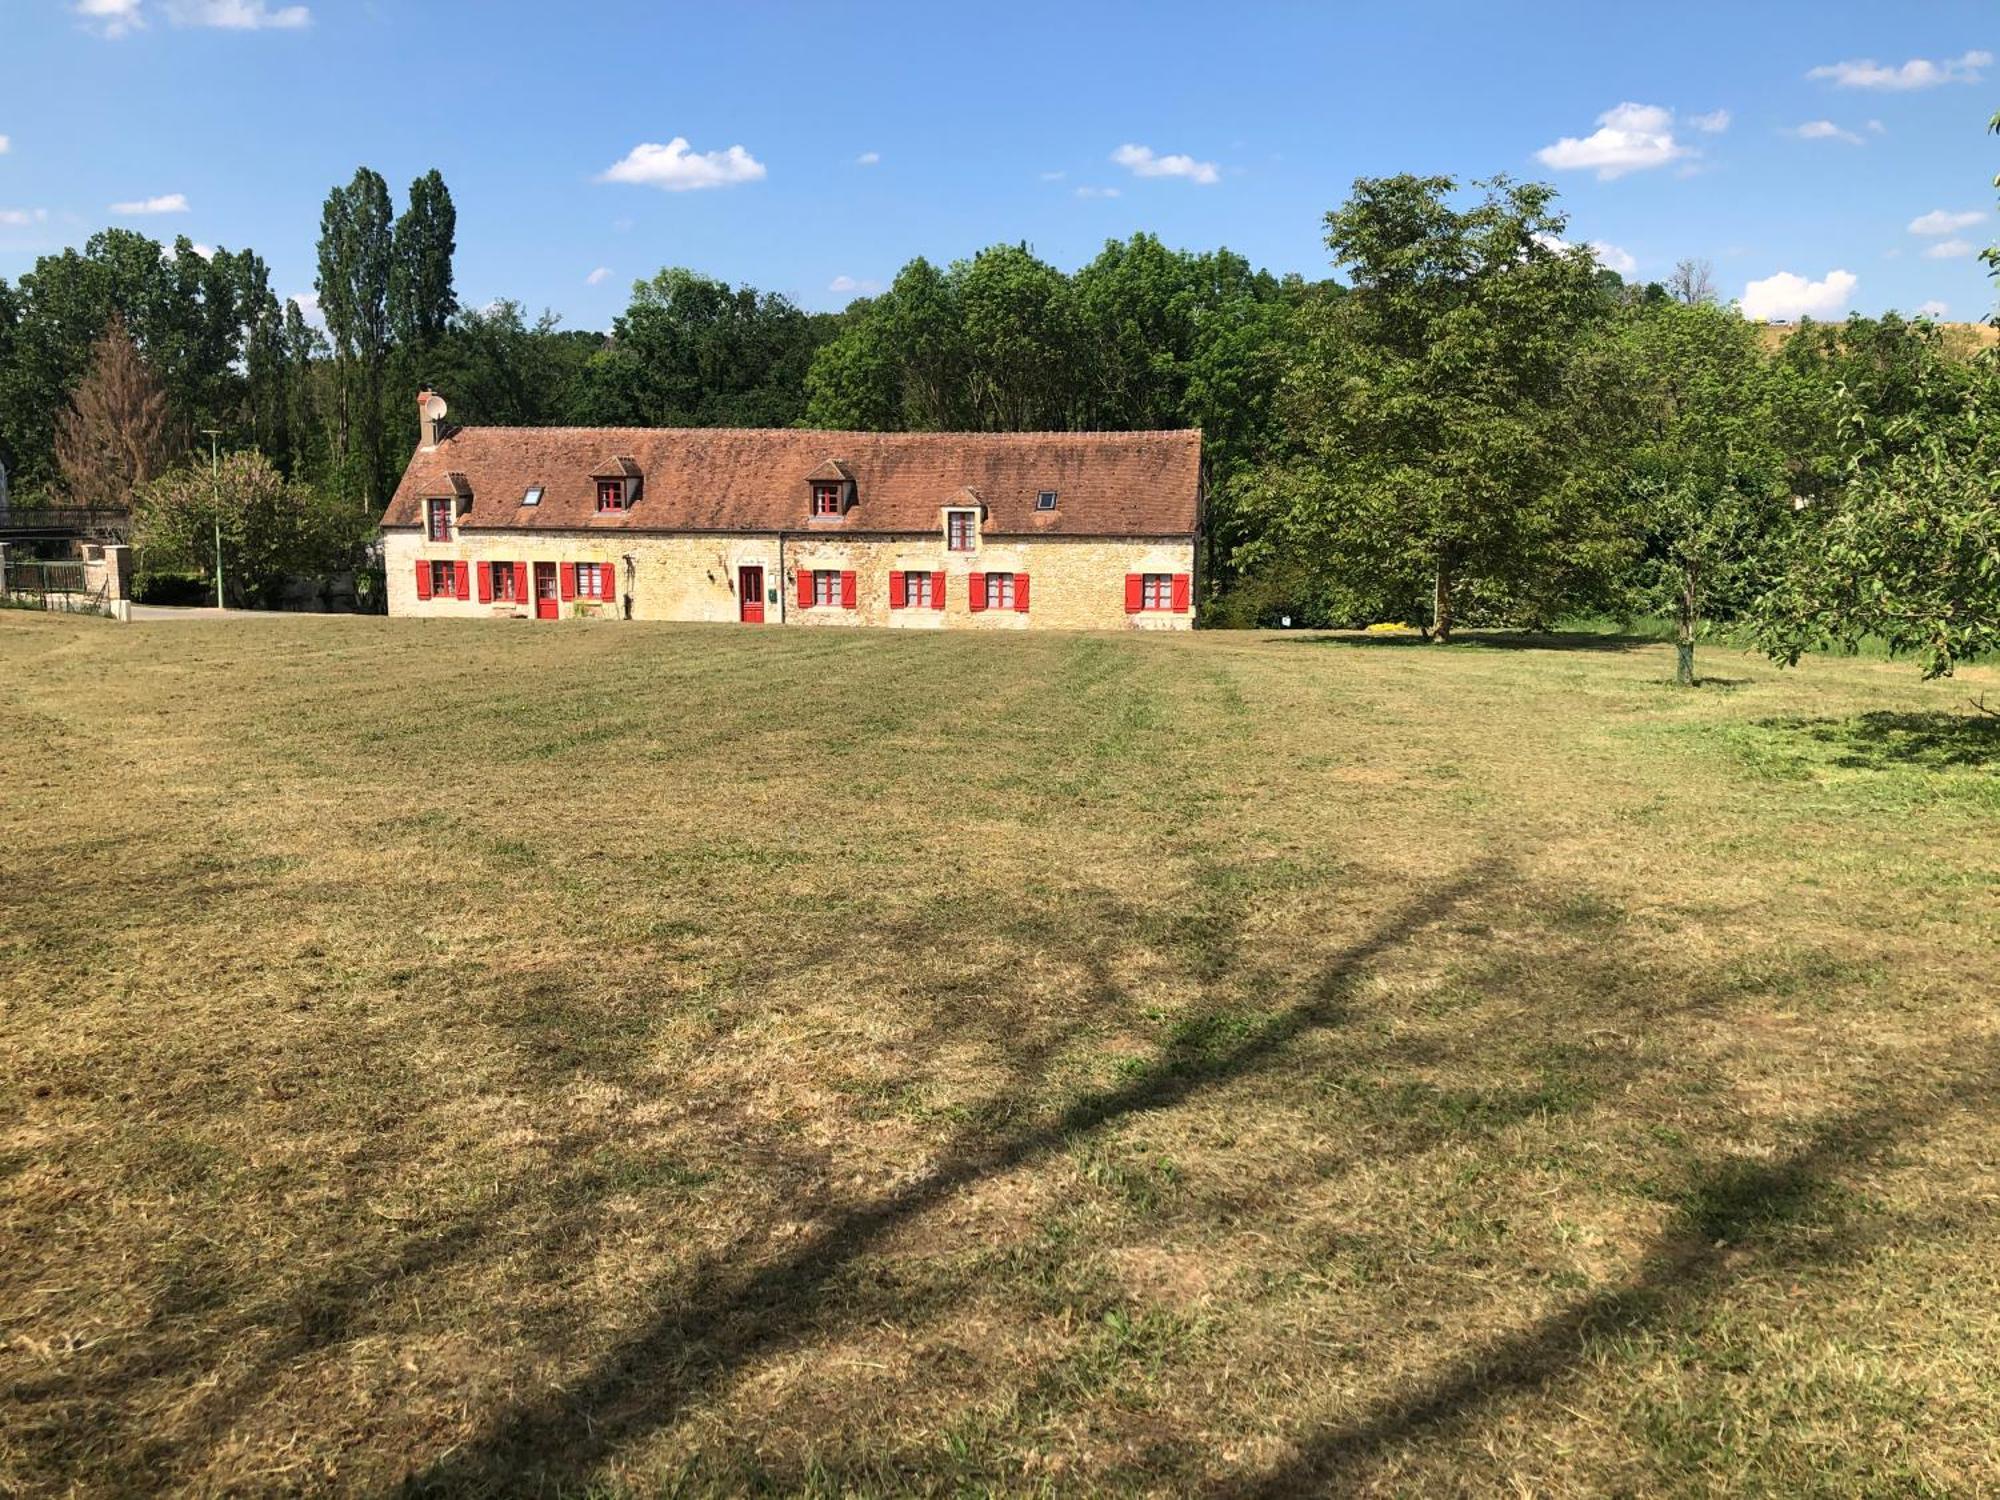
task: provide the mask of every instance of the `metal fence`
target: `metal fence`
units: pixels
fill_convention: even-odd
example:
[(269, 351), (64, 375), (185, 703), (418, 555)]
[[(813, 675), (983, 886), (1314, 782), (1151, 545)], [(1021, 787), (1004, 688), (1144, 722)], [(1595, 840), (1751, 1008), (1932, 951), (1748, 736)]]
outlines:
[(107, 585), (101, 581), (95, 589), (88, 587), (85, 563), (74, 560), (10, 560), (0, 567), (0, 597), (56, 611), (101, 613), (107, 610)]

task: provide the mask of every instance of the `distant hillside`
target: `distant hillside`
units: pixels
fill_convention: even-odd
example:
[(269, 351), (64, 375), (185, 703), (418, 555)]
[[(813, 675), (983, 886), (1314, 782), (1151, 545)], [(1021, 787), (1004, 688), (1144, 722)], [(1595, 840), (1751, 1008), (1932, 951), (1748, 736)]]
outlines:
[[(1948, 322), (1940, 325), (1948, 348), (1969, 357), (1978, 351), (2000, 345), (2000, 329), (1985, 323)], [(1767, 350), (1775, 350), (1797, 331), (1799, 325), (1766, 325), (1759, 325), (1759, 336)], [(1813, 327), (1841, 325), (1816, 322)]]

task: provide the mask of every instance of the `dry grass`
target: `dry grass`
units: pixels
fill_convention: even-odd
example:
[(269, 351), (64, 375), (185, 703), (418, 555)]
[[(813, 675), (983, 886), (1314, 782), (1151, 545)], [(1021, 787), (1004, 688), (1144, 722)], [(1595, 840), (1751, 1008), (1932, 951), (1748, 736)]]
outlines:
[(1593, 636), (1532, 650), (1227, 636), (1102, 638), (316, 620), (144, 627), (0, 617), (0, 1492), (812, 1493), (1109, 1491), (1968, 1493), (2000, 1487), (2000, 1149), (1994, 997), (2000, 797), (1995, 734), (1954, 712), (1993, 672), (1926, 689), (1905, 665), (1820, 659), (1782, 676), (1751, 657), (1706, 657), (1732, 680), (1675, 692), (1667, 648)]

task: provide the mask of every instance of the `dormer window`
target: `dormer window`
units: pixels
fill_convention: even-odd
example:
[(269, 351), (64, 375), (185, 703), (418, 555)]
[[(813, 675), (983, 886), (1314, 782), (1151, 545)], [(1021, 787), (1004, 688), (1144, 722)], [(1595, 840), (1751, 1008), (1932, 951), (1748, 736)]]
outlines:
[(812, 486), (811, 516), (816, 517), (839, 517), (843, 512), (840, 482), (814, 482)]
[(976, 549), (977, 533), (977, 512), (967, 509), (953, 509), (946, 512), (947, 549), (956, 552), (969, 552)]
[(600, 478), (597, 482), (597, 512), (602, 513), (623, 512), (626, 508), (626, 487), (624, 479)]
[(428, 539), (433, 542), (447, 542), (451, 540), (452, 500), (434, 497), (426, 502)]

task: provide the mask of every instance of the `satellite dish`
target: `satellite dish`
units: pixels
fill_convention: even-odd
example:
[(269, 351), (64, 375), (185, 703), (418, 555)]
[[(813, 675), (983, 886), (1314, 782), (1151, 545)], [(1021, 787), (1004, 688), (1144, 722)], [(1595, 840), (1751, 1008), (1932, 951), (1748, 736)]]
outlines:
[(422, 401), (421, 414), (427, 420), (436, 421), (444, 419), (447, 412), (447, 404), (441, 396), (430, 394)]

